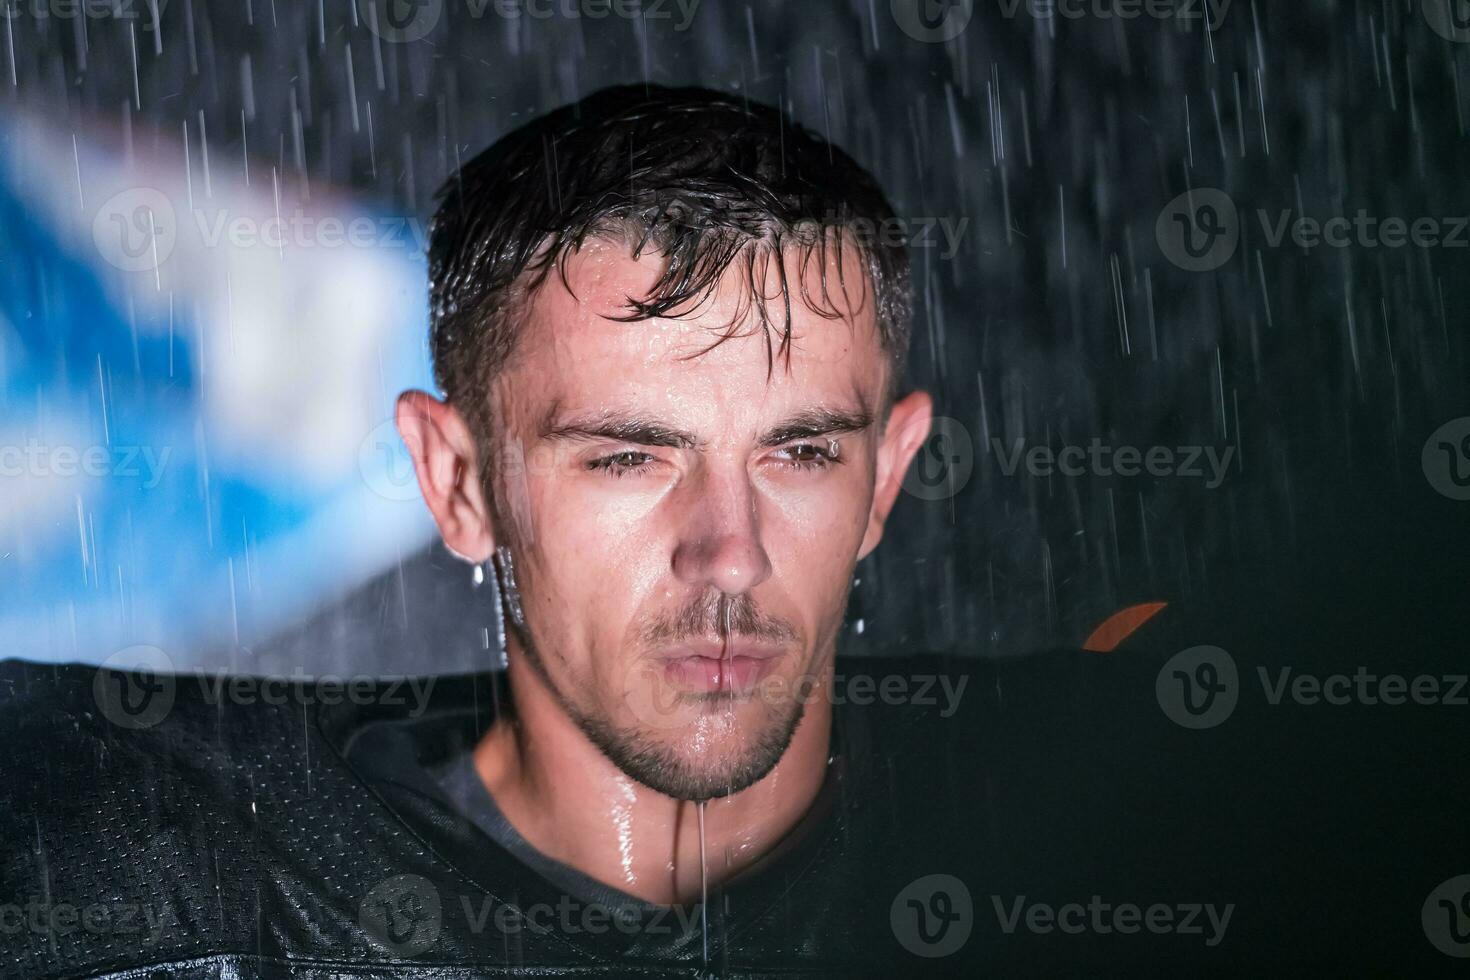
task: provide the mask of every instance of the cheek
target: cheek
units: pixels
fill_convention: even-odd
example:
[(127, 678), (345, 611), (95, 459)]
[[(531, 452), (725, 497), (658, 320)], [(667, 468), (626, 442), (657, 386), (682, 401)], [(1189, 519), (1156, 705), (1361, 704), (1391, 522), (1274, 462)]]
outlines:
[[(646, 577), (648, 565), (656, 564), (670, 532), (668, 515), (660, 508), (660, 495), (649, 480), (646, 484), (624, 483), (607, 477), (549, 481), (538, 502), (537, 513), (546, 530), (547, 547), (557, 559), (579, 566), (592, 587), (621, 594), (629, 583), (627, 576)], [(607, 588), (616, 582), (617, 590)], [(605, 480), (612, 488), (600, 485)]]
[(769, 486), (763, 489), (761, 519), (763, 543), (773, 566), (774, 577), (781, 581), (784, 590), (824, 601), (844, 591), (866, 530), (872, 497), (872, 477), (851, 463), (854, 468), (802, 487), (798, 481), (785, 480), (779, 487)]
[(763, 502), (762, 523), (768, 549), (784, 541), (800, 542), (802, 549), (834, 559), (845, 555), (850, 560), (855, 553), (867, 524), (873, 493), (873, 476), (865, 464), (855, 461), (814, 480), (804, 474), (786, 474), (761, 482), (760, 493)]
[(533, 485), (531, 495), (535, 537), (531, 545), (538, 574), (527, 584), (549, 632), (573, 641), (571, 647), (595, 652), (621, 643), (622, 633), (650, 593), (663, 585), (669, 562), (658, 533), (657, 508), (650, 495), (601, 493), (584, 481), (549, 480)]

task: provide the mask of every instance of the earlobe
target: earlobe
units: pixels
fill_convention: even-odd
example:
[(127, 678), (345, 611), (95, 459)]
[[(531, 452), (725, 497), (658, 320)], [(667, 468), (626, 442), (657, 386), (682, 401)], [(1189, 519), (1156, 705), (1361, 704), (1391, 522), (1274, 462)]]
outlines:
[(475, 442), (467, 424), (454, 408), (423, 391), (411, 390), (399, 395), (396, 412), (396, 424), (412, 459), (420, 490), (448, 549), (462, 559), (476, 564), (486, 561), (495, 548), (488, 508), (481, 491)]
[(892, 406), (878, 454), (874, 490), (866, 532), (857, 557), (861, 560), (876, 548), (881, 539), (885, 523), (895, 503), (905, 475), (916, 453), (928, 435), (932, 418), (932, 398), (925, 391), (915, 391), (898, 401)]

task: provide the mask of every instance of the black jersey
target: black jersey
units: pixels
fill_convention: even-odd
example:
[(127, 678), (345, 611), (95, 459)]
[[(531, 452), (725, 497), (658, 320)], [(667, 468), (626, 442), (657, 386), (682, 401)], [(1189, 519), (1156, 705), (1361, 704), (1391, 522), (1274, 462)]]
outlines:
[(1467, 873), (1463, 778), (1427, 760), (1432, 742), (1462, 731), (1466, 708), (1370, 723), (1367, 709), (1303, 719), (1247, 689), (1252, 665), (1238, 652), (1232, 716), (1205, 728), (1190, 722), (1223, 681), (1196, 661), (1173, 661), (1173, 646), (1125, 648), (1111, 653), (1061, 652), (997, 663), (923, 657), (838, 660), (832, 762), (813, 810), (774, 852), (691, 907), (653, 907), (551, 871), (465, 811), (453, 792), (455, 764), (492, 722), (505, 678), (484, 674), (345, 686), (196, 675), (142, 676), (76, 665), (0, 664), (0, 976), (22, 978), (68, 977), (889, 976), (1157, 972), (1319, 971), (1325, 967), (1419, 975), (1458, 966), (1455, 875)]

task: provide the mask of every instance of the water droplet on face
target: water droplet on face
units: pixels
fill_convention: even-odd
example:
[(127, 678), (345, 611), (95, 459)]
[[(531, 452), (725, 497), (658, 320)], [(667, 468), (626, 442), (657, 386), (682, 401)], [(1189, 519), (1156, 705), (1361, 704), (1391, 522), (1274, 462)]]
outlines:
[(637, 876), (634, 870), (633, 839), (633, 829), (632, 824), (633, 806), (637, 801), (637, 795), (631, 779), (625, 777), (618, 780), (619, 799), (612, 804), (612, 819), (617, 831), (620, 864), (625, 884), (632, 886), (637, 884)]

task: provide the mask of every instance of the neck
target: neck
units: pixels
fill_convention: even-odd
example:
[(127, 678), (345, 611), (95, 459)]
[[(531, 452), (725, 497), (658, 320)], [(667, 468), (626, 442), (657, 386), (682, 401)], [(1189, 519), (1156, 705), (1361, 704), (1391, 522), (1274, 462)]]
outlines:
[(770, 851), (797, 823), (813, 803), (825, 777), (830, 741), (831, 700), (824, 695), (831, 682), (831, 659), (786, 752), (768, 775), (742, 791), (702, 804), (670, 798), (630, 779), (600, 751), (568, 716), (512, 638), (508, 670), (514, 713), (497, 718), (476, 749), (476, 769), (506, 818), (535, 849), (600, 881), (656, 905), (699, 902), (704, 887), (729, 879)]

